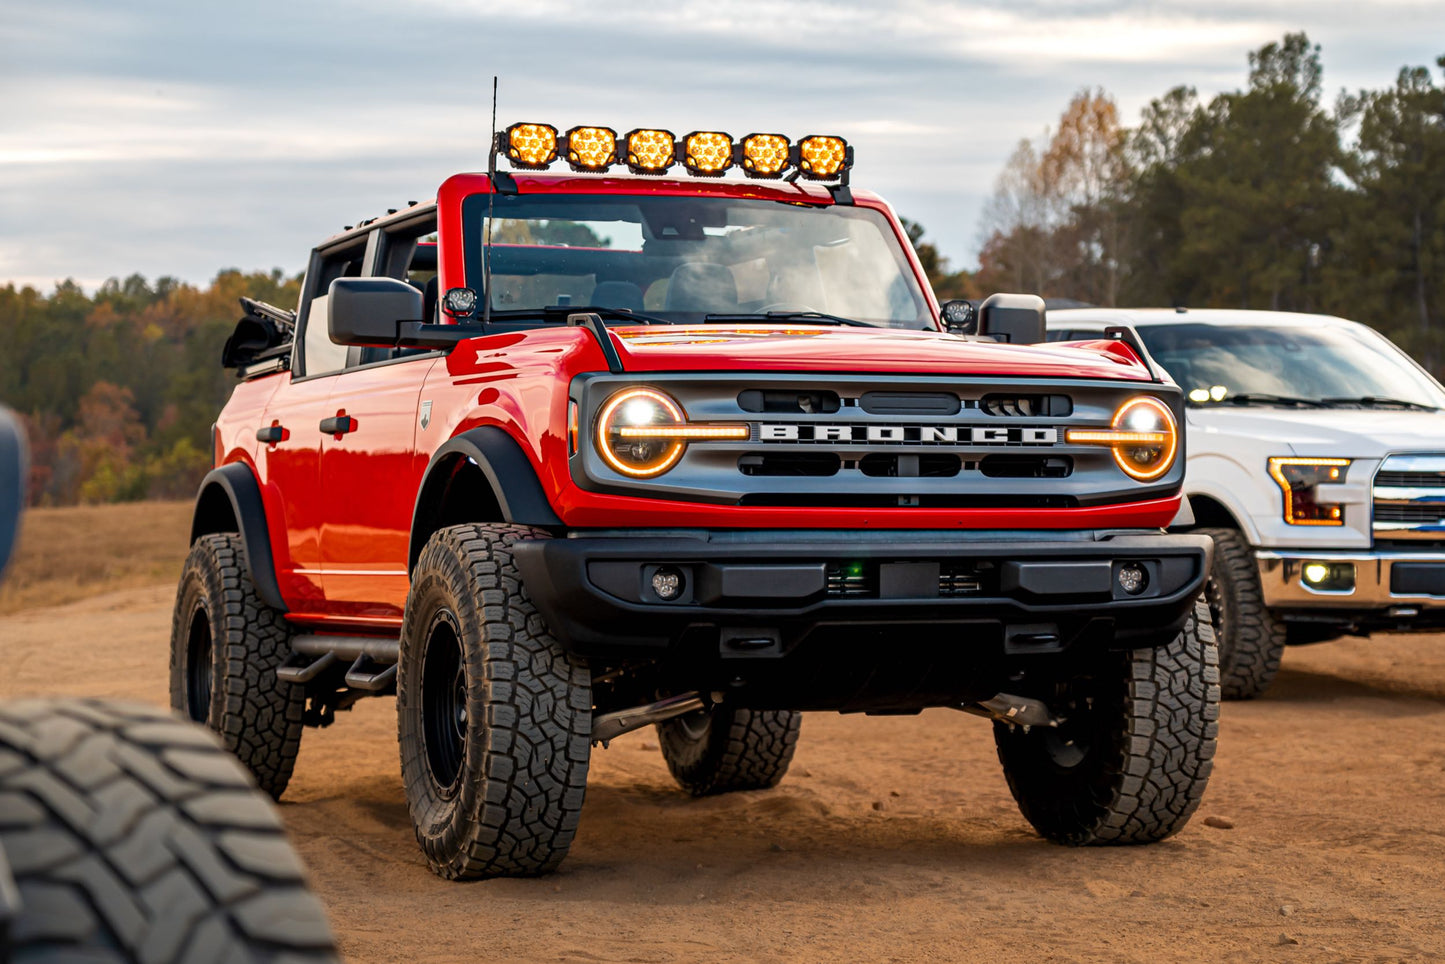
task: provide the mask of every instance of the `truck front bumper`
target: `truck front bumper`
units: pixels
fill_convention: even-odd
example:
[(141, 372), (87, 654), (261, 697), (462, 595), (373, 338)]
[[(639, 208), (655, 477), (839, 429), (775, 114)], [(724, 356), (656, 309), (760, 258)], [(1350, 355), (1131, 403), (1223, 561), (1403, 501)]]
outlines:
[[(729, 660), (777, 660), (807, 641), (810, 649), (870, 639), (884, 661), (914, 645), (970, 646), (1008, 656), (1061, 652), (1080, 645), (1151, 646), (1172, 641), (1188, 616), (1209, 569), (1213, 542), (1206, 536), (1132, 531), (670, 530), (582, 531), (569, 537), (518, 544), (515, 554), (526, 589), (549, 627), (570, 651), (593, 658), (645, 658), (677, 653)], [(1144, 571), (1142, 589), (1136, 571), (1120, 577), (1126, 566)]]
[[(1325, 552), (1258, 549), (1256, 553), (1266, 606), (1276, 610), (1299, 613), (1312, 612), (1351, 621), (1355, 616), (1374, 617), (1388, 621), (1407, 620), (1423, 629), (1445, 621), (1445, 553), (1376, 551), (1358, 552)], [(1323, 581), (1314, 577), (1324, 573)]]

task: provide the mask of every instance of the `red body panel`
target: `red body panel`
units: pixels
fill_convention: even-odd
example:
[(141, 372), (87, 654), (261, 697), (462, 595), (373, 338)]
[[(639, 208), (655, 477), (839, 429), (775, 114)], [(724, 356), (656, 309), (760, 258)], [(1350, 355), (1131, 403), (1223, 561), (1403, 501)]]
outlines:
[[(590, 332), (579, 328), (541, 328), (462, 341), (445, 359), (429, 356), (312, 379), (293, 380), (289, 372), (240, 384), (217, 424), (223, 460), (250, 462), (261, 484), (281, 591), (294, 621), (333, 629), (398, 627), (409, 587), (406, 574), (412, 514), (429, 457), (449, 438), (480, 425), (500, 426), (518, 442), (536, 472), (555, 512), (567, 527), (654, 527), (904, 529), (980, 528), (1001, 529), (1157, 528), (1169, 524), (1180, 506), (1179, 496), (1110, 507), (1061, 509), (785, 508), (740, 507), (599, 494), (577, 487), (568, 472), (567, 386), (580, 373), (606, 371), (606, 360)], [(817, 372), (1101, 379), (1144, 383), (1150, 375), (1128, 348), (1114, 341), (1069, 348), (980, 344), (933, 332), (800, 326), (790, 329), (762, 326), (663, 328), (640, 326), (611, 330), (627, 372)], [(715, 194), (834, 203), (822, 186), (517, 175), (521, 192)], [(451, 177), (438, 193), (441, 289), (464, 284), (461, 201), (489, 187), (484, 174)], [(937, 305), (897, 221), (880, 199), (855, 191), (856, 202), (887, 212), (936, 315)], [(356, 431), (343, 436), (320, 436), (319, 420), (342, 412), (356, 419)], [(291, 433), (281, 444), (260, 445), (255, 430), (276, 422)], [(420, 425), (419, 405), (430, 402), (428, 425)]]

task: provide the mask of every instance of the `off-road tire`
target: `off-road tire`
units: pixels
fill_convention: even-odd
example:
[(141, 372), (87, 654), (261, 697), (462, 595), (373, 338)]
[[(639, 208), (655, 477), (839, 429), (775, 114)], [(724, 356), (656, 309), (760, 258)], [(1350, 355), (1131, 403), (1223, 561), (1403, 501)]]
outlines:
[(304, 871), (271, 804), (211, 732), (152, 708), (95, 701), (28, 700), (0, 704), (0, 874), (7, 862), (19, 892), (6, 938), (0, 941), (0, 959), (137, 962), (141, 961), (316, 962), (337, 960), (323, 908), (307, 888)]
[(1239, 531), (1226, 528), (1205, 528), (1197, 531), (1213, 538), (1215, 546), (1212, 570), (1205, 590), (1218, 643), (1222, 696), (1228, 700), (1252, 699), (1265, 693), (1277, 675), (1287, 638), (1285, 625), (1265, 607), (1256, 558), (1252, 549)]
[[(513, 525), (458, 525), (439, 530), (428, 540), (415, 567), (404, 620), (397, 680), (398, 729), (403, 781), (417, 839), (434, 872), (447, 879), (541, 875), (557, 868), (574, 839), (584, 799), (591, 743), (591, 686), (586, 663), (567, 654), (547, 629), (526, 592), (512, 554), (514, 543), (548, 537), (544, 531)], [(454, 700), (455, 733), (441, 733), (450, 701)]]
[[(182, 715), (211, 727), (251, 773), (262, 790), (279, 800), (292, 774), (302, 734), (305, 699), (304, 688), (279, 681), (274, 671), (290, 656), (290, 631), (281, 613), (261, 602), (250, 579), (244, 546), (237, 534), (214, 534), (199, 537), (188, 554), (178, 589), (172, 628), (170, 670), (171, 705)], [(208, 651), (211, 670), (207, 677), (200, 666)], [(193, 634), (203, 631), (209, 635), (203, 647)]]
[(1163, 647), (1099, 654), (1088, 676), (1062, 684), (1049, 706), (1066, 719), (1058, 729), (995, 723), (995, 738), (1006, 779), (1023, 815), (1044, 837), (1068, 845), (1138, 844), (1159, 841), (1182, 829), (1202, 799), (1214, 763), (1220, 697), (1217, 658), (1207, 607), (1201, 600), (1180, 635)]
[(722, 705), (658, 723), (656, 727), (662, 754), (677, 784), (696, 797), (742, 790), (754, 790), (775, 787), (785, 775), (793, 757), (799, 735), (802, 713), (794, 711), (766, 711), (732, 708)]

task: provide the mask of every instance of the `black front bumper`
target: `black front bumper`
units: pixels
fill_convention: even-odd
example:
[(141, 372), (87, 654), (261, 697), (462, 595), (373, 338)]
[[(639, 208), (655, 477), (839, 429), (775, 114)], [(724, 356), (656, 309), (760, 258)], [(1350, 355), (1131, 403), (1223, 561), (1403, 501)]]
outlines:
[[(985, 646), (1005, 656), (1059, 653), (1087, 643), (1131, 648), (1168, 643), (1183, 625), (1208, 573), (1212, 541), (1204, 536), (1135, 531), (674, 530), (582, 531), (569, 537), (518, 544), (516, 557), (526, 588), (550, 629), (570, 651), (589, 658), (630, 659), (690, 654), (731, 661), (777, 660), (806, 642), (813, 651), (834, 641), (885, 640), (888, 651), (905, 652), (913, 643)], [(1130, 562), (1144, 567), (1148, 584), (1136, 596), (1125, 593), (1116, 576)], [(659, 567), (681, 575), (681, 590), (673, 600), (662, 600), (651, 586)]]

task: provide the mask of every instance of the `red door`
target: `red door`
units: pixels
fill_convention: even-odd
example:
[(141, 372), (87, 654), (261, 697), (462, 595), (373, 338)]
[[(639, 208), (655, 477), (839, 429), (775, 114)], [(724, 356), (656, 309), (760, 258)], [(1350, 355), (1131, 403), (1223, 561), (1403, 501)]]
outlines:
[(258, 445), (256, 462), (263, 493), (280, 591), (292, 615), (315, 614), (324, 609), (324, 588), (321, 570), (321, 533), (323, 496), (318, 490), (322, 452), (320, 421), (328, 415), (329, 397), (338, 376), (330, 375), (292, 381), (274, 394), (257, 429), (270, 432), (270, 440)]
[(327, 612), (333, 617), (364, 625), (399, 626), (409, 586), (407, 567), (412, 512), (429, 455), (415, 451), (422, 387), (438, 356), (427, 355), (349, 370), (338, 376), (328, 414), (337, 418), (348, 431), (323, 437), (319, 490), (324, 504), (321, 538)]

